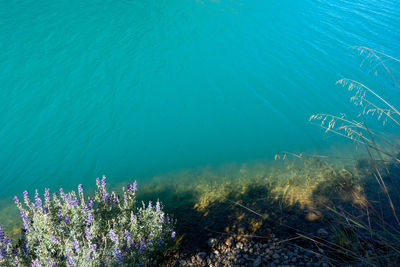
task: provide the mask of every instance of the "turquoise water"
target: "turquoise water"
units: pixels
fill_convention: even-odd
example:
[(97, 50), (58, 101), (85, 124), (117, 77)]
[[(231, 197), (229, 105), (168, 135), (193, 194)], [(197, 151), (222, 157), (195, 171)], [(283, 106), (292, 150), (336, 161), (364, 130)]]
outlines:
[[(400, 53), (400, 1), (347, 1), (278, 0), (232, 1), (158, 0), (88, 1), (62, 0), (18, 1), (2, 0), (0, 7), (0, 198), (7, 198), (26, 189), (63, 186), (70, 189), (81, 183), (90, 186), (98, 175), (106, 174), (110, 180), (119, 182), (179, 169), (234, 161), (238, 162), (262, 158), (273, 158), (274, 154), (283, 150), (295, 152), (308, 151), (313, 152), (348, 144), (347, 140), (324, 135), (319, 128), (308, 123), (309, 115), (316, 113), (355, 113), (345, 90), (335, 86), (336, 80), (345, 77), (361, 80), (374, 86), (382, 82), (360, 67), (360, 58), (349, 46), (364, 45), (398, 57)], [(392, 100), (396, 103), (395, 89), (389, 86), (385, 93), (393, 93)]]

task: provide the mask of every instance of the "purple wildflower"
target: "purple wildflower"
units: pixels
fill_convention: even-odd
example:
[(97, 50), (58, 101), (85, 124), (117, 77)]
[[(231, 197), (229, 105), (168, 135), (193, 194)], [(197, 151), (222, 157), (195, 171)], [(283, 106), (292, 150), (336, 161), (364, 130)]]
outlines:
[(96, 251), (97, 247), (96, 243), (95, 245), (94, 243), (92, 246), (92, 251)]
[(70, 222), (70, 217), (69, 216), (65, 216), (65, 222), (68, 223)]
[(87, 240), (91, 240), (92, 239), (92, 235), (90, 231), (90, 229), (86, 229), (85, 232)]
[(132, 222), (136, 221), (136, 217), (133, 213), (132, 211), (131, 215), (131, 219), (130, 217), (131, 221)]
[(35, 204), (37, 208), (42, 208), (42, 202), (36, 189), (35, 198), (34, 196), (35, 200)]
[(74, 259), (70, 257), (67, 258), (68, 264), (67, 266), (75, 266), (76, 264)]
[(20, 210), (20, 214), (21, 218), (23, 221), (24, 229), (28, 232), (30, 231), (30, 227), (29, 226), (30, 220), (28, 219), (24, 210)]
[(70, 196), (66, 194), (64, 197), (65, 201), (67, 202), (69, 206), (76, 206), (78, 205), (77, 201), (73, 200)]
[(118, 249), (116, 248), (114, 252), (115, 256), (119, 263), (122, 263), (123, 259), (122, 252)]
[[(131, 238), (131, 235), (129, 231), (127, 230), (125, 230), (124, 233), (126, 238)], [(1, 230), (1, 225), (0, 228)]]
[(93, 214), (90, 212), (88, 212), (88, 216), (85, 221), (86, 221), (86, 225), (88, 226), (92, 224), (94, 220)]
[(52, 242), (57, 243), (59, 242), (59, 239), (57, 237), (53, 236), (52, 235), (51, 240)]
[(167, 224), (170, 224), (170, 219), (168, 215), (167, 214), (166, 219)]
[(46, 202), (50, 201), (50, 196), (49, 189), (47, 188), (45, 188), (45, 194), (44, 192), (45, 202)]
[(176, 237), (176, 232), (174, 231), (172, 231), (171, 236), (172, 239), (175, 239)]
[(78, 187), (78, 191), (79, 193), (83, 193), (83, 191), (82, 184), (79, 184)]
[(18, 197), (16, 196), (15, 195), (13, 199), (16, 204), (19, 204), (20, 203)]
[(0, 242), (1, 244), (4, 240), (5, 236), (2, 226), (0, 224)]
[(80, 247), (80, 242), (77, 240), (74, 241), (74, 246), (75, 250), (78, 250)]
[(59, 209), (58, 213), (58, 217), (60, 220), (63, 216), (61, 209)]
[(101, 181), (101, 185), (104, 190), (106, 186), (106, 177), (104, 174)]
[(119, 239), (118, 241), (118, 238), (113, 229), (111, 229), (109, 233), (110, 235), (111, 240), (116, 243), (118, 243)]
[(161, 208), (160, 206), (160, 202), (158, 201), (157, 200), (156, 207), (156, 211), (159, 212), (160, 212)]
[(88, 203), (89, 210), (90, 209), (92, 209), (94, 202), (93, 198), (92, 200), (91, 198)]
[(134, 192), (137, 191), (137, 183), (135, 180), (132, 187), (132, 189)]
[(25, 205), (26, 203), (29, 207), (29, 198), (28, 191), (25, 191), (23, 192), (24, 198)]
[(37, 260), (32, 261), (31, 267), (42, 267), (42, 265), (39, 260), (40, 259), (35, 259)]
[(151, 210), (153, 207), (151, 202), (149, 202), (148, 206), (148, 210), (149, 208)]
[(66, 253), (68, 257), (67, 260), (68, 262), (67, 267), (68, 265), (71, 266), (75, 266), (76, 264), (74, 259), (72, 258), (71, 257), (71, 252), (70, 250), (66, 250)]
[(127, 191), (130, 192), (132, 191), (132, 186), (133, 185), (129, 184), (127, 186)]
[(64, 194), (63, 188), (60, 188), (59, 191), (60, 191), (60, 195), (63, 196)]
[(140, 248), (139, 249), (141, 252), (145, 252), (146, 250), (146, 246), (145, 242), (141, 241), (140, 244)]
[(102, 191), (103, 198), (102, 196), (103, 200), (104, 201), (108, 201), (110, 199), (109, 194), (104, 191), (103, 193)]

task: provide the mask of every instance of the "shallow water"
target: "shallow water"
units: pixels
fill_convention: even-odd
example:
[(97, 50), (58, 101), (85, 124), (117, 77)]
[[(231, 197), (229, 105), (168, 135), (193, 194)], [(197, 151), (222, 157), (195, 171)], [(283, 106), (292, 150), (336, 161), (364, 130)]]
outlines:
[[(204, 165), (247, 161), (262, 158), (272, 158), (279, 151), (303, 152), (323, 152), (347, 145), (347, 140), (323, 133), (317, 126), (307, 123), (310, 115), (321, 112), (337, 114), (343, 112), (354, 115), (356, 111), (348, 100), (349, 92), (335, 85), (336, 80), (347, 77), (360, 80), (379, 89), (386, 80), (369, 74), (368, 69), (360, 67), (361, 58), (349, 46), (363, 45), (400, 57), (400, 1), (291, 1), (287, 0), (255, 1), (165, 1), (161, 0), (131, 1), (0, 1), (0, 198), (8, 198), (25, 190), (62, 187), (70, 189), (79, 184), (92, 185), (95, 177), (106, 173), (110, 181), (121, 182), (137, 178), (144, 179), (160, 173)], [(395, 105), (399, 100), (390, 82), (385, 91)]]

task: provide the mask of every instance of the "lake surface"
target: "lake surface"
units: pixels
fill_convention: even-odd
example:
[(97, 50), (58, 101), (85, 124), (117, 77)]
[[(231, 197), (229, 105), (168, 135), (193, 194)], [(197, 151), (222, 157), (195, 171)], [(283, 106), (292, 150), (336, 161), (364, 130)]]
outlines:
[[(314, 0), (212, 1), (181, 0), (89, 1), (61, 0), (19, 1), (1, 0), (0, 7), (0, 197), (9, 199), (25, 190), (63, 187), (71, 190), (78, 184), (93, 185), (96, 177), (106, 173), (110, 181), (120, 182), (148, 178), (161, 173), (200, 166), (272, 158), (280, 151), (320, 153), (353, 145), (347, 140), (324, 134), (320, 128), (307, 122), (311, 114), (322, 112), (356, 114), (345, 88), (334, 86), (337, 80), (344, 77), (360, 80), (374, 87), (381, 86), (382, 80), (369, 74), (367, 69), (360, 66), (361, 58), (350, 46), (364, 45), (379, 50), (396, 57), (400, 57), (400, 2), (376, 0), (350, 1), (336, 0), (318, 1)], [(394, 104), (399, 103), (398, 90), (389, 86), (386, 91)]]

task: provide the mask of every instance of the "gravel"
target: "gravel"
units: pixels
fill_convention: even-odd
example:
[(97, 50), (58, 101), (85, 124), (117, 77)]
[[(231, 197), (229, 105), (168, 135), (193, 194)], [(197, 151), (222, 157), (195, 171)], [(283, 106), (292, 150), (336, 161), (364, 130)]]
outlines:
[(244, 238), (210, 238), (207, 243), (209, 248), (205, 251), (201, 251), (188, 255), (180, 255), (177, 261), (172, 266), (207, 266), (211, 267), (228, 266), (238, 266), (255, 267), (264, 266), (271, 267), (286, 266), (290, 267), (295, 266), (329, 266), (328, 261), (322, 256), (304, 249), (300, 248), (296, 244), (281, 241), (272, 234), (270, 239), (257, 242)]

